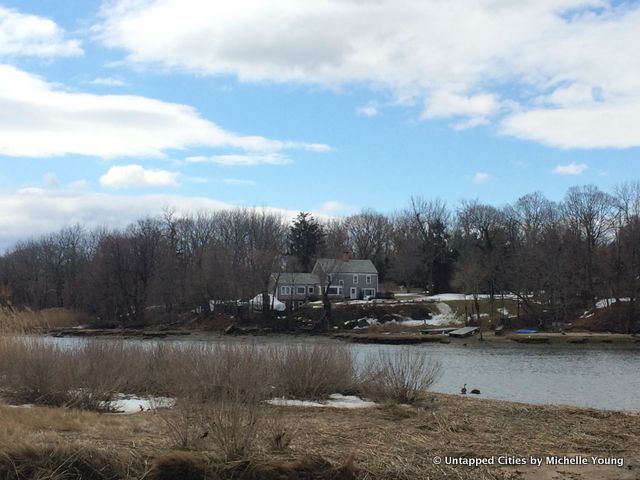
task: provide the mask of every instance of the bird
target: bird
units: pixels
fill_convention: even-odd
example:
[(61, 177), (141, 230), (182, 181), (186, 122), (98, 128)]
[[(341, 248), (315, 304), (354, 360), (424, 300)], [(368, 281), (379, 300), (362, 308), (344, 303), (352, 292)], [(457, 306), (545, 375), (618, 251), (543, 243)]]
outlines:
[(140, 412), (144, 412), (145, 410), (143, 405), (141, 404), (139, 404), (139, 410)]
[(202, 439), (206, 438), (208, 436), (209, 432), (207, 431), (206, 431), (198, 438)]
[(479, 394), (481, 393), (479, 389), (472, 389), (470, 393), (473, 394)]
[(463, 394), (463, 395), (467, 393), (466, 384), (467, 383), (465, 383), (461, 390), (461, 394)]

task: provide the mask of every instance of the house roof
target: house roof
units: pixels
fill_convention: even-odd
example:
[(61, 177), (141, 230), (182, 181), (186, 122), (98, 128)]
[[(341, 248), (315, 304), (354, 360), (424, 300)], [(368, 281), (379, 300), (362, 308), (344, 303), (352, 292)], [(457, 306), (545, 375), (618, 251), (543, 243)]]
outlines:
[(322, 258), (317, 260), (314, 270), (315, 271), (317, 267), (328, 273), (352, 273), (373, 274), (377, 274), (378, 272), (371, 260), (365, 259), (351, 259), (347, 261), (339, 259), (334, 259)]
[(318, 276), (312, 273), (294, 273), (285, 272), (281, 273), (272, 273), (272, 281), (277, 281), (279, 285), (309, 285), (313, 284), (314, 285), (319, 283), (319, 280)]

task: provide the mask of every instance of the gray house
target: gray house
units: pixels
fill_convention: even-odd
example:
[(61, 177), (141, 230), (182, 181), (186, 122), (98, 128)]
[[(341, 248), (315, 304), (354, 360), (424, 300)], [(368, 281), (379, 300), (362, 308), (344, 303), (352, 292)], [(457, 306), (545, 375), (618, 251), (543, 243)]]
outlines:
[(328, 287), (328, 292), (330, 296), (352, 299), (365, 299), (371, 297), (375, 297), (378, 291), (378, 272), (374, 265), (370, 260), (351, 259), (346, 258), (340, 259), (334, 259), (322, 258), (318, 259), (312, 271), (319, 279), (321, 288)]
[(269, 293), (275, 293), (275, 297), (292, 309), (299, 307), (311, 297), (321, 297), (324, 288), (328, 288), (329, 296), (336, 299), (363, 299), (375, 297), (378, 291), (378, 273), (373, 263), (369, 260), (350, 259), (346, 256), (341, 259), (322, 258), (317, 260), (311, 273), (272, 273), (270, 282)]
[(270, 282), (269, 293), (274, 293), (275, 288), (275, 297), (282, 302), (286, 304), (288, 308), (294, 308), (301, 305), (308, 300), (310, 296), (314, 295), (319, 297), (321, 295), (319, 278), (315, 275), (311, 273), (284, 273), (272, 273)]

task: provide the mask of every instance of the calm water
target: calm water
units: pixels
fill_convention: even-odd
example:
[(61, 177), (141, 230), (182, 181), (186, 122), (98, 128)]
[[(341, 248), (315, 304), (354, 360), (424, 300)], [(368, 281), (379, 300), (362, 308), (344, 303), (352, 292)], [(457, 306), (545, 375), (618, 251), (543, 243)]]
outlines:
[[(370, 353), (375, 355), (381, 348), (392, 352), (404, 349), (415, 349), (424, 351), (442, 363), (442, 376), (433, 387), (434, 391), (446, 393), (458, 393), (465, 382), (468, 390), (476, 388), (482, 391), (480, 397), (530, 403), (570, 405), (615, 410), (640, 411), (640, 346), (592, 345), (540, 345), (500, 344), (487, 342), (482, 344), (472, 343), (465, 347), (460, 344), (426, 344), (411, 346), (348, 344), (356, 354), (358, 362), (363, 362)], [(340, 343), (332, 339), (317, 337), (270, 336), (266, 337), (225, 337), (223, 341), (262, 344)], [(174, 340), (181, 343), (200, 342), (220, 342), (222, 338), (213, 338), (209, 340)], [(85, 340), (79, 339), (52, 339), (51, 342), (63, 342), (71, 345)]]

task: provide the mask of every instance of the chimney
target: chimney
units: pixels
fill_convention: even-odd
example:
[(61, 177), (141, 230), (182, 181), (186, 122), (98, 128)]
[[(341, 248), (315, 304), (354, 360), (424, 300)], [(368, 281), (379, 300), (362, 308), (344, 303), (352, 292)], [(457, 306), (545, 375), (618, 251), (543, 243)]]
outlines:
[(347, 262), (349, 261), (350, 257), (350, 252), (348, 251), (344, 251), (342, 255), (342, 261)]

